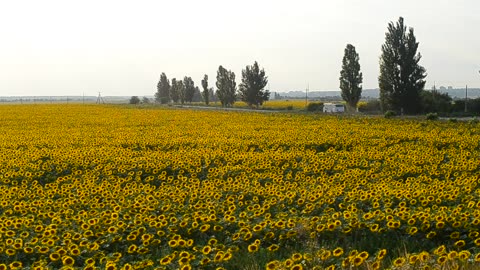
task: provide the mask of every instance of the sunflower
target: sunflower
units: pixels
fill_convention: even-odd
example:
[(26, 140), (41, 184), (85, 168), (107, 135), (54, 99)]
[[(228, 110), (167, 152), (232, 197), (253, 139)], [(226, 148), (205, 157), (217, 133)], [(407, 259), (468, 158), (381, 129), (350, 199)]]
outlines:
[(459, 240), (455, 242), (454, 245), (455, 247), (460, 248), (464, 247), (465, 245), (465, 241), (463, 240)]
[(183, 265), (182, 266), (180, 269), (181, 270), (191, 270), (192, 269), (191, 265), (187, 264)]
[(169, 241), (168, 244), (171, 248), (177, 247), (178, 246), (178, 242), (177, 241), (172, 239), (172, 240)]
[(387, 254), (387, 250), (386, 249), (382, 249), (378, 251), (377, 256), (377, 260), (381, 261)]
[(293, 265), (290, 269), (291, 270), (303, 270), (303, 266), (300, 264), (295, 264), (297, 265)]
[(338, 257), (342, 255), (344, 251), (343, 250), (342, 248), (338, 247), (337, 248), (333, 250), (333, 256)]
[(248, 252), (252, 253), (257, 252), (259, 248), (258, 245), (254, 244), (250, 244), (248, 247)]
[(419, 256), (417, 255), (412, 254), (412, 255), (409, 256), (408, 259), (409, 264), (413, 265), (417, 263), (416, 262), (419, 260)]
[(75, 261), (72, 257), (68, 256), (64, 256), (62, 259), (62, 261), (63, 265), (70, 266), (72, 266), (75, 262)]
[(211, 247), (207, 245), (208, 246), (204, 246), (202, 249), (202, 253), (205, 255), (209, 254), (212, 250), (212, 249)]
[(442, 255), (437, 258), (437, 263), (441, 265), (442, 265), (447, 261), (448, 257), (446, 255)]
[(22, 262), (18, 261), (15, 261), (9, 264), (10, 269), (21, 269), (23, 265)]
[(405, 260), (406, 261), (404, 257), (400, 257), (396, 258), (393, 262), (393, 264), (395, 267), (399, 267), (405, 264)]
[(273, 261), (272, 261), (268, 263), (267, 262), (266, 269), (268, 270), (272, 270), (277, 269), (280, 265), (281, 263), (277, 260)]
[(172, 260), (171, 256), (166, 256), (161, 259), (160, 260), (160, 264), (162, 265), (166, 265), (170, 264)]
[(379, 270), (381, 266), (381, 262), (380, 261), (376, 261), (374, 262), (370, 265), (372, 270)]
[(294, 265), (294, 264), (293, 260), (289, 259), (287, 259), (284, 261), (284, 265), (287, 267), (290, 267)]
[(463, 261), (464, 261), (470, 258), (471, 257), (471, 253), (467, 250), (463, 250), (459, 252), (458, 257)]
[(302, 254), (298, 253), (294, 253), (293, 255), (292, 253), (291, 259), (295, 262), (299, 261), (303, 258)]
[(273, 244), (271, 245), (267, 248), (268, 251), (273, 252), (277, 251), (279, 249), (279, 245)]
[(61, 256), (58, 252), (54, 252), (50, 254), (49, 257), (51, 261), (58, 261), (61, 257)]
[(233, 255), (231, 252), (225, 252), (227, 253), (223, 254), (223, 259), (221, 260), (228, 261), (231, 259), (232, 259)]

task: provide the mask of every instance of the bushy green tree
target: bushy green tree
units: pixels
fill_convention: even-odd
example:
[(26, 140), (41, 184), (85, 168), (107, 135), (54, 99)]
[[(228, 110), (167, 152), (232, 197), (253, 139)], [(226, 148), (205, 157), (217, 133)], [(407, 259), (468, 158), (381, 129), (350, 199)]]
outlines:
[(449, 113), (452, 108), (452, 98), (446, 93), (441, 93), (435, 89), (431, 91), (422, 91), (421, 95), (422, 103), (422, 111), (425, 113), (438, 113), (442, 114)]
[(178, 80), (176, 83), (176, 86), (179, 96), (180, 103), (183, 105), (185, 103), (186, 97), (186, 93), (185, 89), (186, 89), (184, 84), (182, 80)]
[(180, 98), (180, 90), (178, 86), (178, 83), (175, 77), (171, 81), (171, 82), (170, 97), (173, 102), (178, 103), (178, 102)]
[(242, 81), (239, 87), (239, 98), (250, 106), (258, 106), (263, 104), (263, 102), (268, 100), (270, 95), (269, 91), (264, 89), (268, 82), (268, 79), (263, 68), (260, 69), (256, 60), (252, 66), (247, 66), (242, 72)]
[(401, 16), (397, 23), (390, 22), (388, 26), (388, 31), (385, 36), (385, 42), (382, 46), (382, 53), (380, 61), (380, 74), (379, 78), (380, 98), (383, 110), (387, 110), (402, 111), (408, 114), (413, 114), (418, 113), (421, 109), (421, 99), (420, 95), (425, 85), (426, 70), (418, 64), (422, 56), (417, 52), (419, 43), (416, 40), (413, 27), (408, 29), (404, 24), (404, 20)]
[(129, 101), (129, 104), (139, 104), (140, 102), (140, 98), (137, 96), (132, 96)]
[(185, 95), (185, 102), (187, 102), (191, 103), (195, 94), (195, 87), (193, 79), (190, 77), (186, 77), (185, 75), (183, 82), (184, 89)]
[(162, 73), (159, 81), (157, 84), (157, 91), (155, 94), (155, 101), (159, 103), (168, 103), (170, 100), (170, 87), (171, 89), (170, 83), (165, 73)]
[(348, 43), (344, 51), (344, 56), (342, 62), (342, 69), (340, 73), (340, 83), (341, 95), (344, 101), (346, 101), (348, 110), (356, 110), (357, 104), (361, 97), (362, 89), (363, 76), (360, 71), (359, 56), (354, 46)]
[(147, 104), (151, 103), (150, 102), (150, 99), (147, 97), (143, 97), (142, 99), (142, 103)]
[(217, 79), (216, 83), (217, 91), (217, 96), (221, 103), (225, 107), (231, 107), (235, 103), (236, 97), (236, 90), (235, 74), (231, 71), (227, 70), (220, 65), (217, 74)]
[(191, 101), (196, 102), (202, 102), (203, 100), (202, 94), (198, 86), (195, 86), (195, 90), (193, 98), (193, 100)]

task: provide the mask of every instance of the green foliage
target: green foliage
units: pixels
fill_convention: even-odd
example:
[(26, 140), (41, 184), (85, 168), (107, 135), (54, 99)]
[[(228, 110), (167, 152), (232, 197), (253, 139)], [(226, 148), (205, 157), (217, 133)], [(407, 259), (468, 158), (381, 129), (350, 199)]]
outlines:
[(239, 86), (239, 98), (250, 106), (258, 106), (263, 104), (263, 102), (268, 100), (270, 95), (269, 91), (264, 89), (268, 82), (268, 79), (265, 73), (264, 69), (260, 69), (256, 60), (252, 66), (247, 66), (242, 72), (242, 82)]
[(203, 90), (202, 94), (203, 100), (204, 100), (206, 105), (209, 105), (209, 100), (210, 102), (209, 96), (210, 98), (210, 92), (208, 86), (208, 75), (206, 74), (205, 73), (204, 78), (201, 82)]
[(449, 118), (448, 121), (452, 123), (456, 123), (459, 121), (455, 118)]
[(382, 53), (380, 61), (380, 74), (379, 78), (380, 96), (383, 110), (388, 110), (403, 111), (408, 114), (414, 114), (420, 112), (421, 108), (421, 100), (420, 95), (425, 85), (426, 70), (419, 63), (421, 56), (417, 51), (419, 43), (416, 40), (413, 28), (409, 28), (408, 33), (402, 17), (400, 17), (397, 23), (390, 22), (388, 26), (388, 31), (385, 37), (385, 43), (382, 47)]
[(324, 103), (322, 102), (312, 102), (307, 105), (307, 111), (312, 112), (318, 111), (322, 111), (323, 109)]
[(155, 94), (155, 100), (156, 102), (160, 102), (162, 104), (168, 103), (170, 100), (170, 87), (171, 89), (170, 83), (165, 73), (161, 73), (160, 79), (157, 85), (157, 91)]
[(138, 96), (132, 96), (129, 101), (129, 104), (139, 104), (140, 102), (140, 100)]
[(438, 120), (438, 118), (439, 118), (437, 113), (429, 113), (426, 115), (426, 119), (429, 120)]
[(179, 101), (180, 97), (180, 93), (179, 84), (176, 79), (177, 78), (173, 78), (171, 81), (170, 97), (173, 102), (177, 103)]
[(435, 112), (440, 113), (447, 113), (451, 111), (452, 107), (452, 100), (448, 93), (441, 93), (436, 90), (430, 91), (421, 91), (422, 109), (424, 113), (427, 113)]
[(387, 118), (391, 118), (397, 116), (397, 113), (395, 111), (389, 110), (385, 112), (384, 117)]
[(358, 109), (360, 112), (371, 113), (377, 113), (381, 112), (381, 105), (379, 100), (377, 99), (373, 99), (375, 100), (370, 100), (365, 103), (361, 103), (358, 105)]
[(192, 102), (202, 102), (203, 100), (202, 94), (198, 86), (195, 86), (194, 93), (193, 97)]
[(359, 56), (355, 49), (354, 45), (348, 44), (347, 45), (344, 52), (344, 56), (342, 62), (342, 69), (340, 73), (340, 83), (341, 95), (343, 100), (347, 102), (347, 108), (350, 110), (357, 108), (357, 104), (361, 97), (362, 89), (363, 76), (360, 71)]
[(149, 104), (150, 103), (150, 99), (146, 97), (143, 97), (142, 99), (142, 103), (145, 104)]
[(235, 103), (236, 95), (236, 90), (235, 74), (231, 71), (227, 70), (220, 65), (217, 74), (217, 79), (216, 83), (217, 89), (217, 96), (221, 103), (225, 107), (231, 107)]
[(184, 104), (186, 99), (186, 95), (185, 86), (182, 80), (178, 80), (176, 83), (176, 88), (179, 98), (179, 100), (181, 104)]
[[(190, 77), (185, 76), (183, 81), (184, 91), (184, 101), (187, 102), (191, 103), (195, 94), (195, 87), (193, 79)], [(182, 103), (183, 105), (183, 102)]]

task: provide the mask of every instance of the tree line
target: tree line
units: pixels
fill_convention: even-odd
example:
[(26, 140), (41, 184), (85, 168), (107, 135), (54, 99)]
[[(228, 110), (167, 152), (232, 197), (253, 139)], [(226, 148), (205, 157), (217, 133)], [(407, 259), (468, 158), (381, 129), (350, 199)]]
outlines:
[[(396, 23), (390, 21), (385, 36), (385, 43), (381, 46), (380, 69), (380, 74), (378, 78), (380, 93), (380, 107), (382, 111), (392, 111), (397, 113), (414, 114), (421, 112), (423, 108), (435, 105), (424, 103), (448, 99), (437, 92), (432, 93), (424, 90), (426, 74), (425, 68), (420, 65), (421, 55), (418, 51), (419, 43), (416, 39), (413, 28), (407, 28), (401, 16)], [(202, 91), (195, 85), (191, 77), (184, 77), (183, 81), (175, 78), (168, 79), (165, 73), (161, 74), (155, 95), (155, 101), (163, 104), (171, 102), (180, 103), (191, 102), (196, 93), (200, 96), (207, 105), (212, 101), (218, 99), (224, 107), (231, 107), (238, 99), (252, 106), (259, 106), (269, 99), (270, 95), (269, 90), (265, 90), (268, 80), (264, 70), (259, 68), (257, 61), (253, 64), (242, 70), (241, 82), (237, 89), (235, 78), (235, 73), (220, 65), (217, 71), (216, 84), (216, 90), (209, 86), (208, 77), (206, 73), (201, 81)], [(356, 110), (362, 93), (363, 76), (359, 62), (359, 55), (352, 44), (347, 44), (342, 61), (342, 67), (339, 78), (342, 99), (347, 103), (347, 109), (351, 111)]]
[(235, 73), (227, 69), (220, 65), (217, 71), (216, 84), (215, 82), (216, 90), (209, 86), (208, 76), (206, 73), (201, 82), (202, 91), (197, 87), (191, 77), (185, 76), (183, 80), (177, 80), (175, 77), (169, 80), (164, 72), (160, 76), (155, 95), (155, 101), (164, 104), (171, 102), (183, 104), (192, 102), (196, 92), (199, 94), (207, 106), (212, 101), (219, 100), (223, 107), (231, 107), (238, 99), (246, 103), (250, 106), (258, 107), (268, 100), (270, 95), (270, 91), (265, 89), (268, 83), (268, 79), (263, 68), (261, 70), (256, 60), (253, 65), (247, 66), (242, 72), (241, 84), (237, 87), (235, 79)]

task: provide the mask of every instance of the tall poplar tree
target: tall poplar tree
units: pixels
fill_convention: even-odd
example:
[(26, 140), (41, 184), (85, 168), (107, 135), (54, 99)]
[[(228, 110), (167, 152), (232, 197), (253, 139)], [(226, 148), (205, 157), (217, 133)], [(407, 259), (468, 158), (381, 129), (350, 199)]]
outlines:
[(264, 89), (268, 82), (268, 79), (263, 68), (262, 67), (261, 71), (256, 60), (252, 66), (247, 66), (242, 72), (242, 82), (239, 86), (239, 98), (250, 106), (258, 106), (263, 104), (263, 102), (268, 100), (270, 95), (269, 91)]
[(165, 73), (163, 72), (161, 73), (159, 82), (157, 84), (157, 91), (155, 94), (155, 101), (161, 103), (167, 103), (170, 99), (170, 87), (171, 89), (170, 83)]
[(179, 97), (180, 103), (183, 105), (185, 103), (186, 99), (186, 89), (184, 84), (182, 80), (178, 80), (176, 83), (176, 86)]
[(421, 58), (421, 54), (417, 52), (419, 43), (416, 40), (413, 27), (408, 29), (404, 24), (404, 20), (401, 16), (397, 23), (390, 22), (385, 37), (385, 42), (382, 46), (382, 54), (380, 60), (380, 73), (379, 77), (380, 99), (383, 110), (392, 110), (409, 114), (414, 114), (420, 112), (421, 108), (421, 93), (425, 87), (426, 69), (418, 64)]
[(217, 91), (217, 96), (221, 103), (223, 107), (231, 107), (235, 103), (236, 95), (236, 89), (235, 74), (231, 71), (227, 70), (220, 65), (217, 74), (217, 79), (216, 83)]
[(209, 97), (210, 95), (210, 91), (208, 87), (208, 75), (206, 74), (205, 73), (204, 78), (201, 82), (203, 90), (202, 95), (202, 96), (204, 100), (206, 105), (209, 105), (209, 101), (210, 101)]
[(171, 81), (170, 97), (172, 101), (176, 103), (178, 102), (180, 98), (180, 94), (178, 86), (178, 83), (175, 77)]
[(185, 102), (189, 102), (191, 103), (195, 94), (195, 87), (193, 79), (190, 77), (185, 76), (183, 82), (184, 89), (185, 93)]
[(344, 51), (344, 56), (342, 62), (342, 69), (340, 73), (340, 83), (341, 95), (343, 99), (347, 104), (347, 108), (350, 110), (356, 110), (357, 104), (361, 97), (362, 89), (363, 76), (360, 71), (359, 56), (354, 46), (348, 43)]

